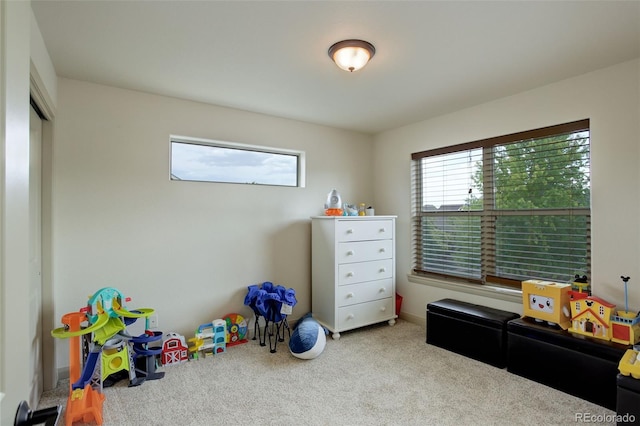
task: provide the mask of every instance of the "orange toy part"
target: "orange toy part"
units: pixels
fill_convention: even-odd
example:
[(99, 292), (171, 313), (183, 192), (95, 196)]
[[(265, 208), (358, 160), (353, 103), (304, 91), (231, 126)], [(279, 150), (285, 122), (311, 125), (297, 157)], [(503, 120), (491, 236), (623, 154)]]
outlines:
[(327, 208), (329, 209), (325, 209), (325, 215), (328, 216), (342, 216), (343, 214), (343, 209), (339, 208)]
[[(81, 372), (80, 347), (80, 336), (74, 336), (69, 339), (70, 355), (70, 368), (69, 372), (70, 376), (70, 383), (76, 382), (80, 377)], [(62, 318), (62, 322), (67, 330), (73, 332), (80, 331), (82, 322), (86, 321), (86, 314), (83, 312), (74, 312), (65, 314)]]
[(105, 395), (96, 391), (89, 384), (83, 389), (78, 389), (71, 392), (67, 401), (67, 405), (65, 415), (65, 425), (70, 426), (75, 422), (89, 423), (94, 420), (97, 425), (102, 425), (103, 421), (102, 414), (102, 407), (105, 399)]
[[(96, 391), (88, 384), (82, 389), (72, 390), (72, 384), (80, 379), (81, 371), (80, 348), (80, 336), (74, 336), (69, 338), (70, 346), (70, 393), (67, 402), (65, 414), (65, 426), (71, 426), (74, 422), (81, 421), (87, 424), (93, 420), (99, 425), (103, 423), (102, 414), (102, 408), (105, 397), (105, 395)], [(71, 333), (81, 330), (81, 323), (86, 320), (86, 314), (82, 312), (73, 312), (63, 315), (62, 321)]]

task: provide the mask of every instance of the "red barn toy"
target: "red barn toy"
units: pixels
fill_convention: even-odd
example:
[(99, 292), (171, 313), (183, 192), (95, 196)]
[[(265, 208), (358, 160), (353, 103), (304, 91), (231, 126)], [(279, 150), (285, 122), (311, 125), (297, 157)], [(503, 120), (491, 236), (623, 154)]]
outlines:
[(188, 361), (188, 346), (186, 345), (184, 337), (176, 333), (167, 333), (164, 338), (163, 342), (162, 357), (162, 365), (170, 365)]

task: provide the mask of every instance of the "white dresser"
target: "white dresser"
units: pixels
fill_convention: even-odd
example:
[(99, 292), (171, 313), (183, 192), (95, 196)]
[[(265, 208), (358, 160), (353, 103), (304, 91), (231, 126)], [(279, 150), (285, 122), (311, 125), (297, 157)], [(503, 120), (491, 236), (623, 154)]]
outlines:
[(395, 324), (395, 216), (312, 216), (312, 311), (314, 318), (331, 331), (334, 339), (340, 339), (340, 332), (388, 320), (390, 326)]

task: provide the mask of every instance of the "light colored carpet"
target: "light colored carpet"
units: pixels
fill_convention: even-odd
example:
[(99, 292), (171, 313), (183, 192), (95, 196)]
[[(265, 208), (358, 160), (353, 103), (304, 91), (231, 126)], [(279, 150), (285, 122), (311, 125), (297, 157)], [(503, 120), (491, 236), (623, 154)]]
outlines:
[[(340, 340), (335, 341), (328, 337), (325, 351), (315, 360), (299, 360), (290, 354), (286, 343), (279, 343), (277, 353), (273, 354), (253, 340), (245, 344), (228, 348), (227, 353), (164, 368), (166, 377), (130, 388), (122, 381), (104, 391), (106, 398), (103, 411), (104, 425), (252, 425), (256, 424), (287, 425), (556, 425), (575, 424), (577, 412), (601, 417), (601, 424), (614, 424), (615, 412), (488, 365), (425, 343), (425, 328), (400, 319), (394, 327), (383, 324), (343, 333)], [(39, 408), (66, 403), (69, 380), (63, 380), (57, 389), (44, 393)]]

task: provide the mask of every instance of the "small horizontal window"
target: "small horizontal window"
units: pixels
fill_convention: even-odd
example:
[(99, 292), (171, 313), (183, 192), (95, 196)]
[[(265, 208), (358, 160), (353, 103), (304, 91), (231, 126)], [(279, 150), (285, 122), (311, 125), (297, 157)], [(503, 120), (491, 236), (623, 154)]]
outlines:
[(171, 180), (231, 183), (300, 187), (304, 187), (304, 152), (227, 142), (180, 137), (171, 137)]

